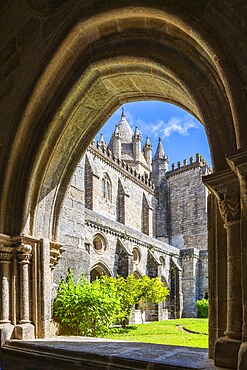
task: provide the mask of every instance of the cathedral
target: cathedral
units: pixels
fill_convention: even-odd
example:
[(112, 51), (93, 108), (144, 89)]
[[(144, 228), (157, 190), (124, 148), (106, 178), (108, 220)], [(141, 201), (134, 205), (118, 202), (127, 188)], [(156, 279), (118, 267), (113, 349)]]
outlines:
[[(67, 189), (61, 213), (60, 228), (60, 238), (65, 249), (57, 266), (53, 271), (54, 295), (59, 280), (65, 273), (66, 267), (71, 266), (78, 276), (81, 272), (92, 281), (102, 274), (112, 276), (134, 274), (137, 278), (145, 274), (152, 278), (157, 276), (169, 289), (170, 293), (166, 301), (147, 309), (145, 320), (150, 321), (170, 318), (197, 317), (196, 300), (208, 296), (207, 251), (207, 211), (206, 206), (207, 190), (202, 181), (202, 176), (210, 173), (210, 168), (199, 154), (193, 157), (168, 167), (169, 162), (160, 137), (155, 152), (147, 136), (143, 146), (141, 132), (136, 128), (132, 131), (123, 111), (119, 122), (116, 126), (108, 144), (105, 142), (102, 134), (97, 142), (92, 142), (77, 167)], [(131, 319), (133, 323), (140, 323), (143, 318), (138, 307), (134, 311)], [(73, 229), (74, 218), (79, 218), (81, 227), (78, 232)], [(79, 245), (73, 244), (73, 239), (79, 233)]]
[[(247, 370), (247, 103), (247, 0), (203, 1), (138, 0), (104, 1), (34, 0), (14, 1), (0, 1), (1, 36), (0, 41), (0, 108), (1, 112), (0, 143), (0, 367), (8, 370), (17, 368), (56, 369), (77, 367), (81, 369), (166, 367), (215, 368), (206, 351), (164, 347), (154, 353), (152, 344), (143, 345), (121, 342), (82, 345), (79, 341), (72, 347), (56, 338), (51, 341), (38, 341), (52, 336), (51, 317), (52, 294), (68, 266), (72, 266), (77, 276), (82, 272), (91, 280), (103, 271), (107, 274), (127, 273), (158, 275), (169, 287), (170, 295), (163, 306), (156, 308), (156, 318), (195, 315), (195, 300), (209, 292), (209, 356), (219, 368)], [(209, 170), (200, 155), (169, 167), (165, 158), (160, 158), (161, 142), (155, 159), (157, 144), (153, 142), (152, 169), (150, 163), (151, 148), (148, 140), (144, 149), (138, 130), (125, 137), (121, 127), (126, 122), (119, 122), (110, 143), (91, 144), (95, 135), (113, 112), (128, 101), (155, 100), (172, 103), (191, 113), (205, 127), (211, 154), (213, 173), (203, 177)], [(207, 213), (208, 226), (208, 273), (203, 273), (207, 260), (205, 226)], [(201, 185), (201, 178), (209, 191), (207, 209), (205, 203), (206, 192)], [(36, 338), (32, 343), (24, 340)]]

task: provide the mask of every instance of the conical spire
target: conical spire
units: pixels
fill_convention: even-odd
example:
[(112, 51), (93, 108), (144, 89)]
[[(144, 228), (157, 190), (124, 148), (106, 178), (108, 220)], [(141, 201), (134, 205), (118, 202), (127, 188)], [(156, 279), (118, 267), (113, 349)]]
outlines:
[(154, 160), (159, 159), (166, 159), (166, 160), (168, 159), (165, 152), (162, 144), (161, 137), (159, 137), (158, 145), (157, 148), (154, 158)]
[(100, 143), (105, 145), (106, 144), (104, 140), (103, 133), (100, 133), (100, 137), (99, 142)]
[(140, 132), (138, 128), (138, 126), (135, 127), (134, 138), (137, 139), (142, 140), (142, 137)]
[(144, 147), (151, 148), (152, 148), (152, 145), (148, 136), (146, 138), (146, 143), (145, 141)]
[(98, 139), (97, 146), (98, 148), (103, 147), (101, 148), (106, 148), (106, 143), (104, 139), (102, 132), (100, 135), (99, 141)]
[(122, 142), (128, 143), (132, 143), (132, 139), (134, 134), (127, 120), (126, 119), (124, 111), (124, 108), (122, 108), (122, 112), (120, 120), (118, 124), (118, 127), (119, 133), (121, 137)]

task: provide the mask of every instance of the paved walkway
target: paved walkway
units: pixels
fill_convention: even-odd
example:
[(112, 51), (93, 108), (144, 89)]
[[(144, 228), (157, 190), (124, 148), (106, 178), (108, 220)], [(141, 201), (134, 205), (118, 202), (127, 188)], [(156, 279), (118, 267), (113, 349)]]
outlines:
[[(70, 369), (69, 362), (73, 363), (73, 370), (75, 363), (78, 363), (78, 369), (147, 369), (158, 370), (183, 369), (214, 370), (219, 369), (214, 366), (213, 361), (208, 359), (207, 350), (187, 347), (181, 347), (122, 341), (114, 341), (106, 339), (101, 339), (81, 337), (55, 337), (57, 338), (24, 341), (12, 340), (8, 342), (2, 349), (3, 358), (10, 359), (15, 357), (22, 356), (22, 362), (26, 355), (29, 365), (34, 357), (34, 362), (37, 357), (42, 358), (50, 364), (54, 361), (61, 359), (69, 366), (63, 368)], [(34, 369), (40, 369), (36, 365)], [(50, 369), (58, 368), (55, 366)]]

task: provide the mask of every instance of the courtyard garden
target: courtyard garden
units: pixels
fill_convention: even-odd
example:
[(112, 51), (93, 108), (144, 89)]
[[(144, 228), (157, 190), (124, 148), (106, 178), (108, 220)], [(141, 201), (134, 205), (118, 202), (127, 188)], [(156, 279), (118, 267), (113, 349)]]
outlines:
[(110, 332), (107, 333), (106, 337), (117, 340), (121, 340), (141, 342), (160, 344), (181, 346), (185, 346), (201, 348), (208, 348), (208, 319), (204, 318), (200, 318), (188, 319), (184, 319), (169, 320), (128, 326), (124, 329), (120, 327), (118, 328), (112, 328)]
[(208, 301), (204, 299), (197, 302), (198, 316), (201, 318), (168, 320), (156, 322), (149, 322), (144, 324), (127, 325), (133, 308), (136, 304), (144, 315), (149, 303), (158, 303), (164, 300), (169, 293), (168, 289), (156, 278), (151, 279), (145, 275), (138, 279), (134, 276), (130, 274), (127, 278), (119, 277), (115, 278), (103, 276), (90, 283), (83, 275), (77, 280), (74, 279), (74, 275), (72, 270), (68, 269), (66, 279), (60, 282), (56, 297), (53, 304), (53, 319), (57, 323), (60, 335), (77, 335), (97, 337), (106, 337), (112, 339), (161, 344), (204, 348), (208, 348), (208, 318), (207, 320)]

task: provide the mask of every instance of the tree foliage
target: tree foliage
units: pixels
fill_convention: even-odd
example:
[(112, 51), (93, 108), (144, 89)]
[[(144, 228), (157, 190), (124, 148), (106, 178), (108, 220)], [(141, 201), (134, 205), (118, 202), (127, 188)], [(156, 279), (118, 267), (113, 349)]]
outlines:
[(203, 300), (199, 300), (196, 302), (196, 306), (198, 311), (198, 317), (201, 318), (208, 318), (208, 311), (209, 301), (206, 299), (201, 299)]
[(61, 333), (80, 335), (93, 336), (102, 335), (108, 331), (111, 325), (118, 321), (124, 328), (131, 315), (133, 306), (139, 303), (143, 312), (147, 307), (147, 303), (158, 303), (165, 299), (169, 292), (167, 288), (157, 278), (151, 279), (145, 275), (139, 279), (132, 275), (125, 278), (119, 276), (115, 278), (103, 276), (97, 279), (91, 283), (83, 276), (75, 283), (73, 272), (69, 269), (66, 276), (66, 281), (62, 280), (59, 285), (56, 298), (53, 304), (53, 318), (59, 325)]

